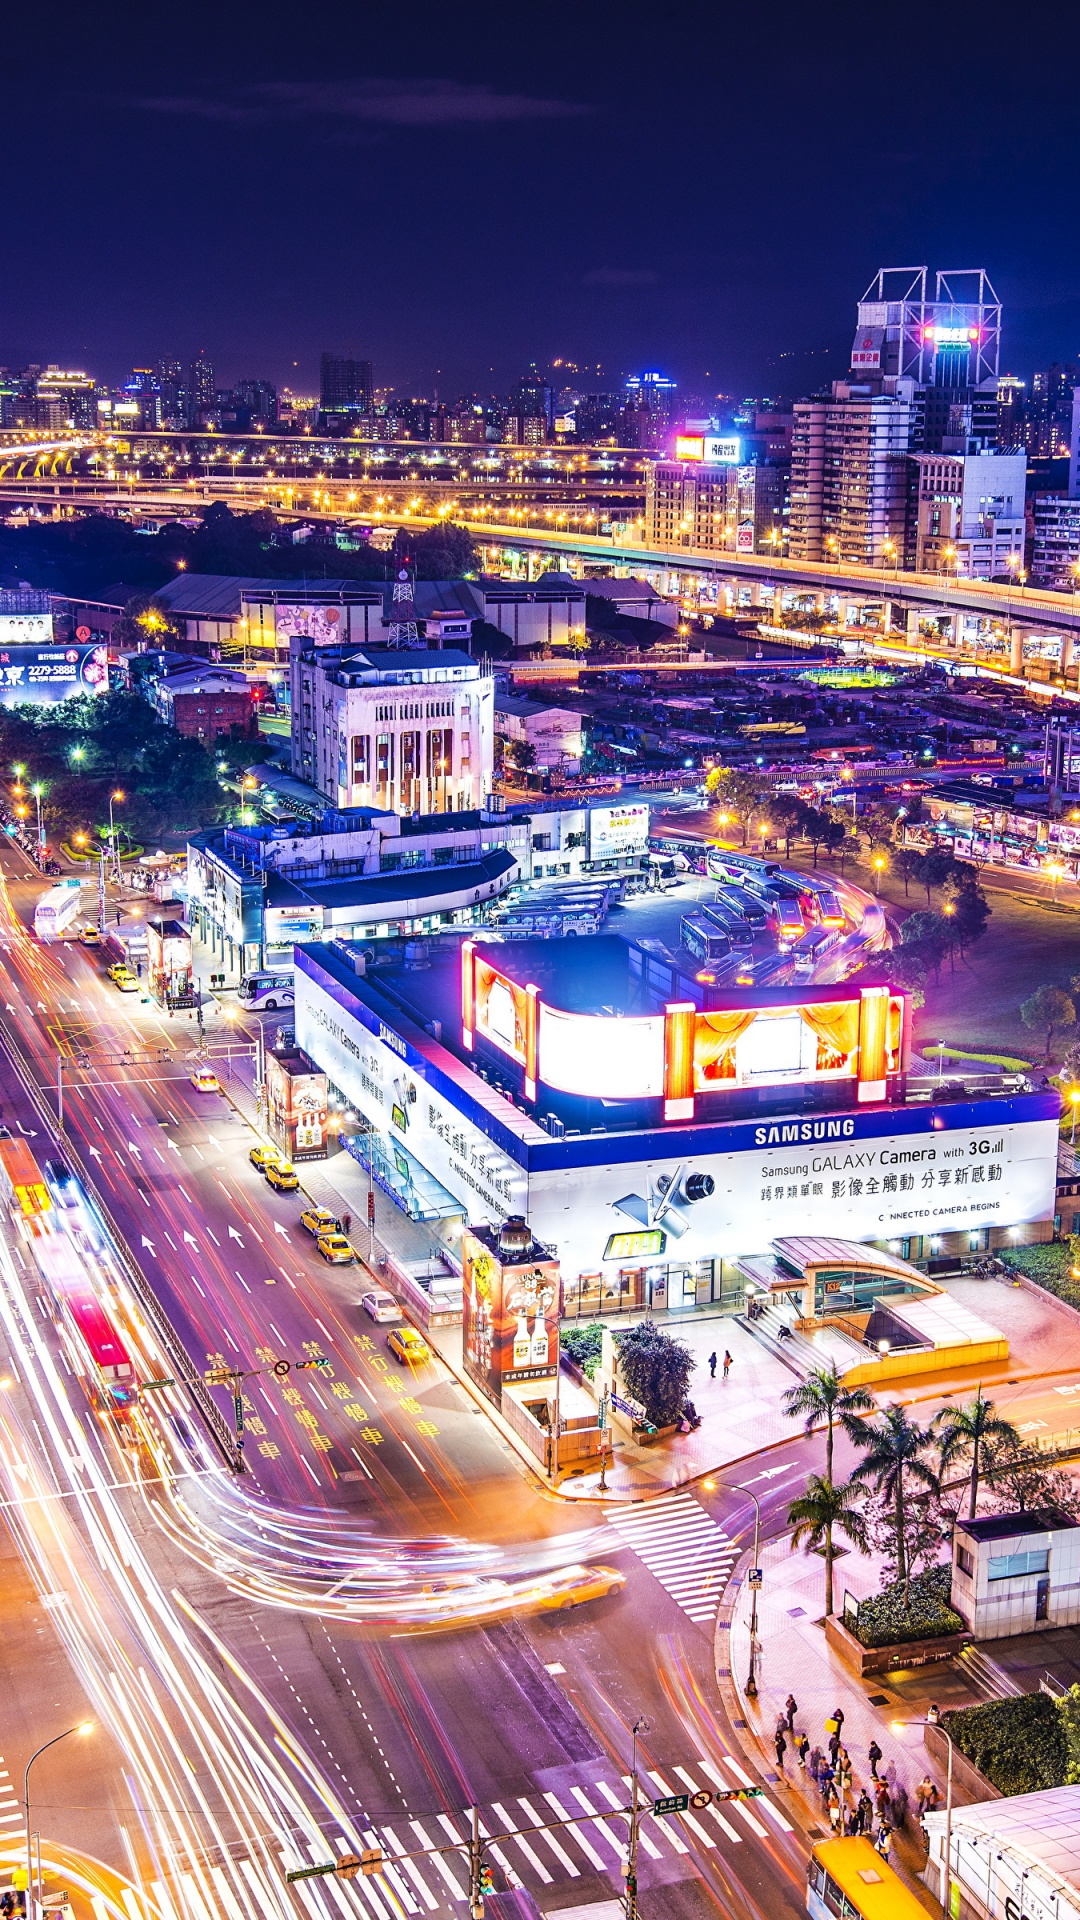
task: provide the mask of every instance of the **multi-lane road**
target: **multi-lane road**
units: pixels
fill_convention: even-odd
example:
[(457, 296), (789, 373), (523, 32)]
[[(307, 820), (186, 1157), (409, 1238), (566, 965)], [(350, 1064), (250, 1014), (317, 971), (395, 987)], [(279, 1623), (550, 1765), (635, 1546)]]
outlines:
[[(246, 1382), (247, 1473), (229, 1476), (179, 1391), (147, 1395), (136, 1444), (93, 1412), (22, 1243), (4, 1221), (0, 1243), (0, 1493), (51, 1652), (58, 1643), (101, 1741), (95, 1793), (50, 1798), (41, 1819), (45, 1857), (67, 1844), (66, 1880), (93, 1893), (98, 1915), (215, 1915), (464, 1913), (463, 1857), (464, 1810), (479, 1806), (498, 1882), (528, 1887), (544, 1912), (609, 1897), (619, 1889), (632, 1724), (641, 1717), (642, 1793), (745, 1784), (754, 1775), (724, 1717), (713, 1668), (713, 1615), (752, 1515), (738, 1484), (631, 1514), (562, 1503), (531, 1481), (483, 1414), (438, 1362), (406, 1376), (358, 1305), (360, 1270), (326, 1270), (297, 1221), (303, 1196), (275, 1195), (246, 1160), (253, 1133), (227, 1099), (196, 1093), (188, 1078), (194, 1029), (114, 990), (98, 955), (69, 943), (43, 949), (24, 932), (28, 906), (42, 885), (14, 847), (0, 854), (0, 1117), (41, 1156), (58, 1151), (43, 1118), (60, 1053), (92, 1062), (65, 1074), (66, 1131), (198, 1367), (260, 1368), (317, 1357), (329, 1366)], [(760, 1800), (642, 1825), (640, 1873), (642, 1919), (799, 1913), (806, 1846), (794, 1815), (771, 1788)], [(41, 1689), (28, 1688), (0, 1748), (12, 1776), (58, 1726), (56, 1665), (43, 1661)], [(284, 1885), (284, 1868), (367, 1844), (414, 1856), (379, 1878)], [(108, 1249), (98, 1274), (145, 1377), (160, 1377), (165, 1361)], [(617, 1566), (623, 1587), (570, 1613), (531, 1606), (571, 1563)], [(764, 1507), (776, 1521), (815, 1446), (796, 1439)], [(439, 1618), (464, 1577), (476, 1585), (475, 1623), (446, 1629)], [(0, 1809), (0, 1863), (15, 1859), (17, 1831)], [(497, 1599), (501, 1580), (524, 1604), (508, 1617)]]

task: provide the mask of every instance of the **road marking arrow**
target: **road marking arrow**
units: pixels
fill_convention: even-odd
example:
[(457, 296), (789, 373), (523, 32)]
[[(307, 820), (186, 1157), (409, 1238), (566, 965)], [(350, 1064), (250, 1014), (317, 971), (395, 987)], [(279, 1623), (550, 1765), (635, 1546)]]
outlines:
[(279, 1222), (275, 1220), (274, 1225), (274, 1229), (276, 1233), (284, 1237), (288, 1238), (288, 1230)]
[(244, 1247), (242, 1238), (234, 1227), (230, 1224), (228, 1228), (228, 1235)]
[(88, 1154), (101, 1161), (102, 1156), (99, 1150), (90, 1144), (87, 1149)]
[(184, 1230), (183, 1236), (184, 1242), (193, 1246), (197, 1246), (197, 1240), (189, 1231)]
[(42, 1011), (46, 1011), (48, 1010), (44, 1002), (38, 1001), (36, 1004), (38, 1009)]
[(156, 1250), (153, 1243), (143, 1234), (141, 1242), (142, 1246), (148, 1248), (156, 1258)]
[(20, 1131), (24, 1138), (30, 1138), (37, 1137), (37, 1130), (24, 1128), (21, 1123), (17, 1123)]
[(5, 1003), (5, 1010), (14, 1015), (16, 1012), (16, 1007), (10, 1003)]
[(141, 1151), (129, 1140), (127, 1143), (127, 1150), (136, 1157), (141, 1158)]

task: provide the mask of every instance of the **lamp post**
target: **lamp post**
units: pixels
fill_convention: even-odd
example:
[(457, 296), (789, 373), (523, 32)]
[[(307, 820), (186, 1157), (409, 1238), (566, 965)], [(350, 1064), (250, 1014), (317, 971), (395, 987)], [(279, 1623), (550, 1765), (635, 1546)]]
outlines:
[(119, 887), (121, 880), (118, 853), (115, 840), (114, 809), (114, 803), (125, 799), (125, 794), (123, 790), (114, 790), (109, 797), (109, 839), (110, 853), (112, 858), (114, 883)]
[(32, 1841), (30, 1817), (29, 1779), (31, 1769), (36, 1760), (48, 1749), (74, 1734), (85, 1736), (94, 1731), (92, 1722), (83, 1722), (46, 1742), (33, 1753), (27, 1763), (24, 1775), (24, 1807), (27, 1868), (27, 1920), (34, 1920), (36, 1899), (33, 1883)]
[(37, 782), (32, 786), (31, 791), (36, 803), (37, 817), (37, 833), (39, 857), (44, 853), (44, 835), (41, 803), (44, 789), (41, 783)]

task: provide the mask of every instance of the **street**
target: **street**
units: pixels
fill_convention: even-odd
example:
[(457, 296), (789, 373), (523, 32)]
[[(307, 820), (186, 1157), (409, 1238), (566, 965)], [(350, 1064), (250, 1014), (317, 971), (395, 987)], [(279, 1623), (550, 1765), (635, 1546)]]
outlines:
[[(681, 1498), (702, 1517), (708, 1500), (722, 1545), (711, 1561), (707, 1604), (694, 1606), (667, 1570), (697, 1559), (700, 1521), (678, 1516), (644, 1539), (544, 1493), (437, 1359), (406, 1377), (357, 1303), (363, 1270), (325, 1268), (297, 1221), (303, 1195), (275, 1194), (246, 1159), (255, 1135), (224, 1097), (198, 1094), (188, 1080), (195, 1028), (116, 993), (95, 950), (35, 945), (21, 923), (40, 883), (15, 850), (4, 849), (0, 1020), (54, 1104), (57, 1049), (101, 1064), (64, 1073), (65, 1128), (197, 1366), (257, 1369), (319, 1357), (330, 1366), (245, 1382), (246, 1474), (228, 1475), (180, 1392), (144, 1398), (145, 1443), (121, 1447), (113, 1424), (92, 1413), (18, 1243), (4, 1244), (3, 1339), (14, 1384), (0, 1399), (0, 1466), (15, 1540), (39, 1591), (54, 1597), (47, 1616), (115, 1753), (96, 1809), (51, 1811), (42, 1849), (67, 1838), (169, 1903), (238, 1912), (460, 1912), (465, 1890), (463, 1811), (476, 1804), (491, 1846), (497, 1881), (527, 1885), (547, 1912), (619, 1889), (632, 1726), (641, 1716), (642, 1796), (750, 1783), (734, 1730), (726, 1726), (713, 1675), (711, 1616), (753, 1516), (738, 1490)], [(753, 1803), (642, 1822), (640, 1866), (642, 1916), (800, 1912), (805, 1848), (773, 1793)], [(627, 1584), (576, 1612), (501, 1612), (490, 1598), (498, 1582), (530, 1583), (577, 1562), (619, 1566)], [(283, 1869), (368, 1844), (422, 1856), (381, 1877), (284, 1886)], [(3, 1752), (13, 1773), (51, 1728), (53, 1708), (23, 1674)], [(6, 1068), (0, 1077), (4, 1121), (47, 1155), (41, 1110)], [(149, 1377), (160, 1377), (160, 1359), (117, 1270), (108, 1281)], [(477, 1624), (438, 1632), (440, 1608), (461, 1578), (478, 1581)], [(99, 1912), (130, 1913), (104, 1870), (83, 1866)], [(784, 1478), (766, 1482), (765, 1519), (786, 1505)], [(802, 1439), (790, 1443), (793, 1471), (813, 1452)], [(231, 1393), (214, 1389), (223, 1417), (232, 1421)]]

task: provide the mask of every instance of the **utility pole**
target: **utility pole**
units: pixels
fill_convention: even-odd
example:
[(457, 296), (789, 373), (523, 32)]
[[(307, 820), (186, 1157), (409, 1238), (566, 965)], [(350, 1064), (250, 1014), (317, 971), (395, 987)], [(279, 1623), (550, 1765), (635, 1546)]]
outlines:
[(638, 1920), (637, 1892), (638, 1888), (637, 1866), (638, 1858), (639, 1820), (637, 1745), (639, 1732), (648, 1731), (649, 1723), (643, 1716), (639, 1716), (632, 1728), (631, 1805), (629, 1813), (627, 1860), (624, 1876), (624, 1890), (623, 1903), (626, 1920)]
[(474, 1805), (471, 1810), (471, 1837), (469, 1859), (469, 1895), (471, 1920), (483, 1920), (485, 1910), (481, 1886), (481, 1877), (482, 1865), (480, 1847), (479, 1807)]
[(105, 932), (106, 899), (105, 888), (105, 870), (106, 852), (104, 844), (99, 850), (98, 903), (99, 910), (98, 929), (100, 939), (104, 942)]

